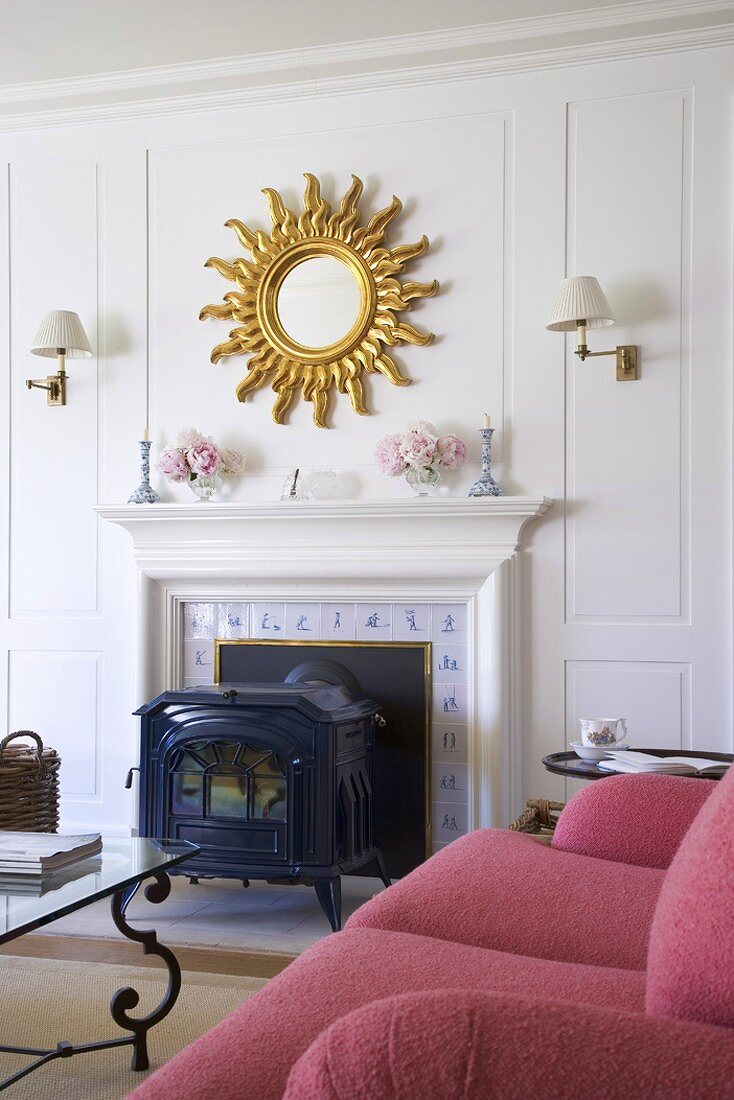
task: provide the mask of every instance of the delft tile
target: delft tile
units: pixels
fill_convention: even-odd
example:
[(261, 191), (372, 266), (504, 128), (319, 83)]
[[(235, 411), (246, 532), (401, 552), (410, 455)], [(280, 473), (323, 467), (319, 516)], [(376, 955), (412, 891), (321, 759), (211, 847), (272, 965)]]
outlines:
[(379, 642), (392, 640), (392, 604), (380, 604), (362, 603), (356, 605), (356, 635), (358, 640)]
[(344, 640), (349, 641), (354, 640), (356, 619), (355, 614), (355, 605), (351, 603), (321, 603), (321, 639), (335, 641)]
[(445, 645), (441, 642), (437, 642), (432, 645), (433, 677), (435, 681), (447, 681), (467, 683), (467, 657), (468, 651), (466, 646), (450, 645)]
[(433, 802), (432, 842), (436, 843), (447, 842), (467, 833), (468, 829), (468, 809), (466, 805), (443, 802)]
[(432, 759), (434, 763), (466, 763), (468, 758), (468, 731), (466, 726), (442, 723), (440, 717), (433, 719), (432, 730)]
[(285, 608), (285, 637), (292, 640), (317, 641), (321, 638), (321, 608), (319, 603), (310, 603), (288, 602)]
[(432, 640), (436, 643), (459, 645), (467, 645), (467, 606), (463, 604), (434, 604), (432, 618)]
[(433, 842), (432, 845), (432, 854), (436, 854), (439, 851), (447, 847), (449, 842), (437, 843)]
[(285, 613), (284, 603), (274, 603), (256, 602), (251, 605), (251, 638), (284, 639)]
[(433, 797), (446, 802), (467, 804), (468, 799), (468, 765), (459, 763), (434, 764), (432, 770)]
[(216, 622), (216, 605), (212, 603), (186, 602), (183, 609), (184, 619), (184, 639), (210, 639), (215, 636)]
[(197, 687), (202, 686), (207, 686), (213, 684), (213, 667), (203, 671), (205, 671), (207, 675), (197, 676), (184, 676), (182, 682), (183, 688)]
[(244, 639), (249, 638), (249, 603), (219, 603), (218, 608), (218, 628), (217, 637), (223, 639)]
[(431, 605), (415, 603), (393, 605), (393, 641), (431, 641)]
[(453, 723), (465, 723), (467, 719), (467, 684), (444, 682), (438, 682), (433, 684), (433, 709), (434, 721), (449, 721)]
[(212, 640), (192, 639), (184, 642), (184, 677), (193, 677), (210, 675), (213, 667), (213, 661), (214, 645)]

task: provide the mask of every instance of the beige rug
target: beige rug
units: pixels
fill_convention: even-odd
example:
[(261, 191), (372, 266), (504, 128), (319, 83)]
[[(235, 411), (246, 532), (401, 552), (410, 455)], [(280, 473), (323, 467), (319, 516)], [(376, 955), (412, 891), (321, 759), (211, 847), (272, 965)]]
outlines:
[[(166, 983), (165, 972), (149, 968), (0, 956), (0, 1044), (51, 1048), (62, 1039), (73, 1043), (109, 1039), (123, 1034), (109, 1015), (108, 1005), (112, 994), (122, 985), (131, 985), (142, 997), (132, 1016), (145, 1015), (160, 1001)], [(184, 972), (181, 994), (170, 1014), (148, 1034), (151, 1072), (196, 1038), (203, 1034), (266, 984), (266, 979), (190, 972)], [(147, 1075), (130, 1070), (131, 1047), (122, 1047), (56, 1060), (29, 1075), (3, 1093), (7, 1100), (121, 1100)], [(0, 1081), (28, 1062), (28, 1058), (0, 1053)]]

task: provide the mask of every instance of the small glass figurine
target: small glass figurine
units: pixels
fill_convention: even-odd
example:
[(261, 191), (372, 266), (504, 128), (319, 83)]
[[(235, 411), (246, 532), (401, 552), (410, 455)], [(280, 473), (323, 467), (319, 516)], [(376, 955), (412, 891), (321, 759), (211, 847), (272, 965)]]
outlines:
[(138, 487), (128, 498), (128, 503), (138, 504), (145, 503), (155, 503), (160, 502), (160, 497), (151, 486), (149, 481), (150, 473), (150, 454), (151, 442), (147, 440), (142, 440), (138, 443), (140, 451), (141, 481)]
[(492, 436), (495, 429), (488, 427), (482, 427), (479, 431), (482, 443), (482, 472), (480, 478), (470, 487), (468, 497), (498, 496), (502, 495), (503, 490), (495, 481), (491, 475), (490, 460), (490, 455)]

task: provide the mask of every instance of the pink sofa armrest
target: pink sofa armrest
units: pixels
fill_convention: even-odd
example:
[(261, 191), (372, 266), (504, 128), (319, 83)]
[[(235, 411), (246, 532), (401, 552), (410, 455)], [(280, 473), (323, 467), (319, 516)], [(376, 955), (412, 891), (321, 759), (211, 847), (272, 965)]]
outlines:
[(368, 1100), (460, 1100), (519, 1100), (532, 1096), (556, 1096), (571, 1100), (629, 1100), (632, 1096), (655, 1100), (705, 1100), (730, 1094), (734, 1064), (734, 1035), (729, 1029), (652, 1018), (637, 1014), (476, 991), (447, 990), (404, 994), (377, 1001), (353, 1011), (322, 1032), (291, 1070), (283, 1100), (344, 1100), (347, 1096)]
[(596, 781), (573, 796), (561, 814), (552, 842), (553, 848), (601, 859), (648, 867), (668, 868), (686, 832), (715, 787), (714, 781), (678, 776), (649, 774), (635, 775), (623, 774)]

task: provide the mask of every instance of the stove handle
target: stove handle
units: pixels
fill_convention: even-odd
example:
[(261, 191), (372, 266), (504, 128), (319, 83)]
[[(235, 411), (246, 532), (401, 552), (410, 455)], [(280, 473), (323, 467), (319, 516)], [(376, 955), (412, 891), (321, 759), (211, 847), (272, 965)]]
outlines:
[(133, 773), (136, 772), (140, 773), (140, 766), (133, 766), (128, 771), (124, 786), (128, 790), (132, 788), (133, 780)]
[(374, 724), (379, 728), (383, 728), (387, 726), (387, 722), (383, 716), (379, 713), (375, 713), (372, 717)]

